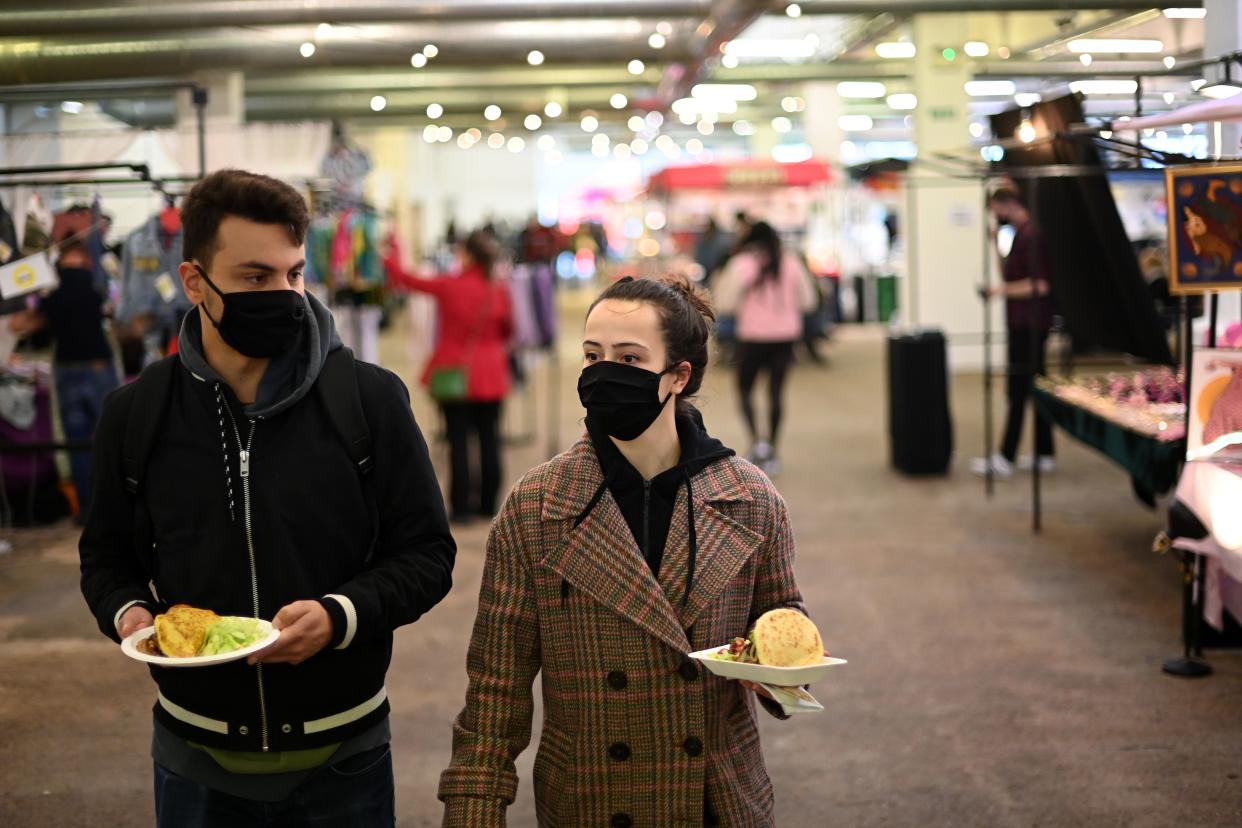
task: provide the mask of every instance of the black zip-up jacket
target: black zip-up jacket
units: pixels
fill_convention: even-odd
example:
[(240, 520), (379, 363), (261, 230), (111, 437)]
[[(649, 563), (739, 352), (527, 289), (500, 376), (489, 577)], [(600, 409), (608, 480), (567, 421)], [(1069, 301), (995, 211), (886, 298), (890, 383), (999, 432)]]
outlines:
[[(339, 347), (325, 309), (308, 299), (321, 327), (302, 338), (309, 352), (293, 370), (292, 393), (281, 405), (244, 409), (226, 385), (198, 371), (210, 371), (194, 350), (200, 340), (182, 333), (182, 365), (174, 372), (168, 406), (137, 498), (125, 490), (120, 454), (135, 387), (121, 388), (107, 400), (95, 437), (92, 503), (80, 544), (83, 592), (103, 632), (116, 641), (118, 612), (136, 600), (155, 610), (180, 602), (230, 615), (273, 617), (284, 606), (297, 600), (320, 600), (332, 618), (335, 636), (325, 649), (300, 665), (274, 664), (249, 667), (244, 660), (206, 668), (151, 668), (160, 691), (154, 714), (170, 730), (191, 742), (232, 750), (287, 751), (338, 743), (382, 720), (389, 712), (384, 686), (394, 628), (414, 621), (448, 594), (455, 553), (440, 490), (403, 383), (389, 371), (359, 361), (358, 386), (373, 445), (374, 470), (361, 479), (312, 385), (320, 365), (333, 345)], [(148, 519), (152, 541), (146, 549), (135, 548), (138, 527)], [(379, 525), (374, 524), (363, 486), (371, 486)], [(248, 477), (243, 481), (241, 449), (249, 445)], [(191, 311), (185, 330), (196, 331), (197, 313)]]

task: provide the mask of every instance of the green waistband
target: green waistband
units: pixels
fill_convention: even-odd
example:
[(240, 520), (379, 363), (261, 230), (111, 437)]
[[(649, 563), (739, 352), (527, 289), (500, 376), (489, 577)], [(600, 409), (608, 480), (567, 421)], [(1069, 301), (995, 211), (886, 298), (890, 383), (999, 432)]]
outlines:
[(312, 749), (278, 752), (255, 752), (222, 750), (208, 747), (189, 742), (191, 747), (204, 751), (222, 768), (230, 773), (241, 774), (265, 774), (301, 772), (321, 767), (326, 764), (342, 743)]

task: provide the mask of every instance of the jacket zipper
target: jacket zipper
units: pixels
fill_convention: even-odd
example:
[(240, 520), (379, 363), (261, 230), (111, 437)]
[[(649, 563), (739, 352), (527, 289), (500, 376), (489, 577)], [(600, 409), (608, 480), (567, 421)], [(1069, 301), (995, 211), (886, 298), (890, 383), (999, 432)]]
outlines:
[(649, 513), (651, 489), (651, 481), (644, 479), (643, 526), (642, 551), (644, 558), (650, 561)]
[[(260, 608), (257, 573), (257, 566), (253, 540), (250, 486), (250, 470), (251, 450), (257, 422), (252, 419), (249, 423), (249, 430), (246, 442), (243, 446), (235, 417), (230, 406), (226, 404), (233, 427), (239, 450), (239, 470), (242, 483), (244, 526), (250, 567), (253, 613), (255, 618), (260, 618)], [(257, 664), (256, 673), (260, 711), (261, 749), (264, 753), (270, 750), (268, 718), (263, 677), (263, 664)]]

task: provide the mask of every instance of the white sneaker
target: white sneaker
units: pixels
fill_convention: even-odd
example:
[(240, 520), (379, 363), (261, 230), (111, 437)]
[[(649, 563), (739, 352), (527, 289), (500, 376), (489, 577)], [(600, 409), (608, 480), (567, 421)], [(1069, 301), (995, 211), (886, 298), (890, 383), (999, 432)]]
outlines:
[(759, 441), (754, 444), (748, 454), (747, 459), (756, 465), (761, 466), (774, 457), (774, 450), (772, 445), (765, 441)]
[(970, 471), (974, 474), (980, 476), (987, 476), (990, 463), (992, 475), (999, 479), (1008, 479), (1012, 477), (1014, 472), (1013, 464), (1002, 455), (995, 452), (990, 458), (973, 458), (970, 462)]
[[(1051, 474), (1056, 472), (1057, 465), (1055, 457), (1050, 455), (1040, 455), (1039, 460), (1039, 468), (1041, 474)], [(1034, 463), (1031, 455), (1022, 455), (1017, 460), (1017, 470), (1027, 472), (1033, 471)]]
[(770, 479), (782, 474), (783, 466), (779, 458), (773, 456), (762, 462), (760, 467)]

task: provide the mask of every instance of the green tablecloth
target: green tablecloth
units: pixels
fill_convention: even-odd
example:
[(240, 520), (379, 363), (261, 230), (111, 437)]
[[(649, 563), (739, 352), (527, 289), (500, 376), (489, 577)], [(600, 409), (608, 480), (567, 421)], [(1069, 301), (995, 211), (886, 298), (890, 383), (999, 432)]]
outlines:
[(1046, 390), (1037, 386), (1034, 395), (1035, 405), (1038, 412), (1077, 439), (1100, 452), (1119, 465), (1131, 475), (1135, 494), (1147, 504), (1155, 507), (1155, 496), (1170, 491), (1177, 483), (1186, 449), (1184, 440), (1162, 441), (1126, 428), (1099, 415), (1063, 400)]

